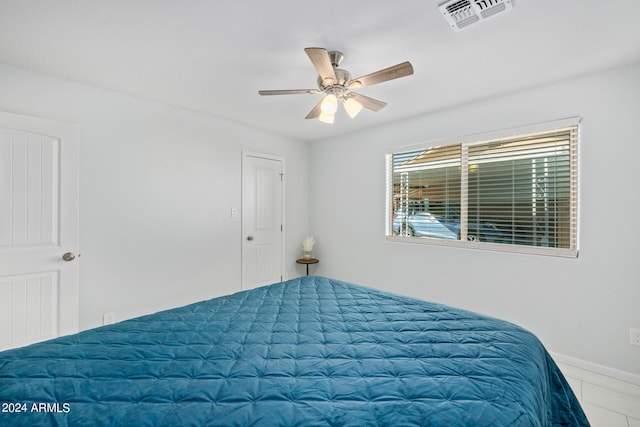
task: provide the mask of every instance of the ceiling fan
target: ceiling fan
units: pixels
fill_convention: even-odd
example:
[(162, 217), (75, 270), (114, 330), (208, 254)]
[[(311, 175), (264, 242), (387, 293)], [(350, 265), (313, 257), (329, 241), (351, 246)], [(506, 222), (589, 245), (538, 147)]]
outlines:
[(317, 118), (324, 123), (333, 123), (338, 106), (338, 101), (342, 101), (345, 111), (353, 119), (364, 107), (375, 112), (387, 105), (386, 103), (351, 91), (352, 90), (380, 83), (413, 74), (413, 67), (408, 61), (353, 79), (348, 71), (338, 68), (343, 58), (343, 53), (336, 51), (328, 51), (323, 48), (305, 48), (305, 51), (318, 73), (318, 89), (270, 90), (260, 90), (259, 95), (319, 94), (324, 93), (325, 95), (304, 118), (311, 119)]

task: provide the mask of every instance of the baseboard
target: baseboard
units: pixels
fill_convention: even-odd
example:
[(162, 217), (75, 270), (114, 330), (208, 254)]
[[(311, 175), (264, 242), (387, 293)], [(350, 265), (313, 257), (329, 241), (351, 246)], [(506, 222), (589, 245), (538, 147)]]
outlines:
[(551, 353), (551, 355), (571, 386), (582, 406), (592, 427), (640, 427), (640, 375), (630, 373), (568, 356), (555, 353)]

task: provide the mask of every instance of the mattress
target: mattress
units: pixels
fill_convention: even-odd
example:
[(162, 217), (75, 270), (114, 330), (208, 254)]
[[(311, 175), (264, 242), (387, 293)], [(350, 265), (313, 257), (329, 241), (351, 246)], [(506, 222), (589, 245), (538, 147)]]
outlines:
[(0, 425), (121, 426), (451, 426), (584, 426), (589, 425), (569, 386), (539, 340), (533, 334), (513, 324), (471, 312), (326, 278), (308, 276), (145, 316), (0, 353)]

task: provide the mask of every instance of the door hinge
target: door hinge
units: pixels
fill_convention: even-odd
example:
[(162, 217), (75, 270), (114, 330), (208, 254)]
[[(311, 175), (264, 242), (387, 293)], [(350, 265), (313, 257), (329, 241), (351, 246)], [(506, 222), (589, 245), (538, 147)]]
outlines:
[(281, 232), (283, 232), (283, 225), (281, 225), (280, 230), (281, 228)]
[(284, 173), (280, 173), (281, 182), (282, 180), (283, 182), (283, 179)]

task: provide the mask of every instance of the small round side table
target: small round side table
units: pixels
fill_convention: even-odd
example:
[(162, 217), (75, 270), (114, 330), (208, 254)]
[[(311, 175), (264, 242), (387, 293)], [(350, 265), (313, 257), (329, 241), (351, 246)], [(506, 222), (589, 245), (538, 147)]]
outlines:
[(305, 264), (306, 266), (306, 274), (308, 277), (309, 273), (309, 264), (315, 264), (319, 263), (319, 260), (314, 258), (312, 258), (304, 259), (306, 258), (296, 259), (296, 263), (301, 264)]

